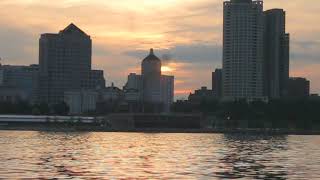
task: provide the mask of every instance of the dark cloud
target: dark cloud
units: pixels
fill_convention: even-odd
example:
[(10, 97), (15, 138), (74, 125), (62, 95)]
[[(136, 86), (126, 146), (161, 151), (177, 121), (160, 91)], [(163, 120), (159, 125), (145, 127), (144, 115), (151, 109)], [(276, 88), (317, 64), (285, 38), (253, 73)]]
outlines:
[(291, 60), (294, 61), (298, 61), (296, 62), (302, 61), (307, 64), (318, 63), (320, 62), (320, 41), (308, 40), (310, 41), (294, 41), (292, 42), (291, 55)]
[[(189, 45), (179, 45), (172, 47), (174, 48), (167, 49), (163, 49), (155, 50), (155, 53), (160, 57), (165, 57), (165, 61), (167, 60), (188, 63), (197, 63), (201, 64), (206, 63), (204, 64), (211, 63), (216, 64), (221, 62), (222, 57), (221, 56), (222, 51), (222, 47), (218, 45), (208, 44), (193, 44)], [(135, 50), (131, 51), (125, 52), (125, 54), (131, 56), (142, 59), (143, 58), (149, 53), (147, 50)]]

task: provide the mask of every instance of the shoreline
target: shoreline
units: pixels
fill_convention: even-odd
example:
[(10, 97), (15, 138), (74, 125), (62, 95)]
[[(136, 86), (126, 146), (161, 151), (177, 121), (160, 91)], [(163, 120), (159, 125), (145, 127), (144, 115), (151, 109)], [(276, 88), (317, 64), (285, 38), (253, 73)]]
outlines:
[(125, 129), (116, 129), (101, 127), (96, 126), (96, 127), (81, 126), (73, 127), (64, 127), (55, 125), (47, 126), (16, 126), (18, 125), (10, 126), (4, 126), (0, 125), (0, 131), (29, 131), (52, 132), (105, 132), (128, 133), (184, 133), (207, 134), (233, 134), (256, 135), (320, 135), (320, 131), (293, 130), (288, 130), (280, 129), (282, 130), (262, 129), (181, 129), (159, 128), (147, 128)]

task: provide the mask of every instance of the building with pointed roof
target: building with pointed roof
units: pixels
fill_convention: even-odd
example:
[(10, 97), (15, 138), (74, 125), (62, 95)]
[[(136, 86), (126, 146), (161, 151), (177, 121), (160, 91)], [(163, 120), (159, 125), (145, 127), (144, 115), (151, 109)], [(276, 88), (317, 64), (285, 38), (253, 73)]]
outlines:
[(62, 102), (64, 99), (64, 92), (72, 90), (90, 89), (94, 89), (97, 87), (105, 87), (105, 81), (103, 75), (103, 71), (91, 70), (92, 41), (89, 35), (88, 35), (75, 25), (71, 23), (71, 24), (57, 34), (48, 33), (42, 34), (39, 43), (39, 101), (54, 104)]
[(143, 87), (143, 101), (147, 103), (157, 103), (161, 102), (161, 61), (158, 57), (154, 55), (153, 49), (150, 49), (150, 53), (142, 62), (142, 67)]
[(162, 64), (160, 59), (154, 54), (154, 50), (150, 48), (150, 52), (147, 57), (143, 59), (141, 67), (141, 75), (138, 75), (132, 72), (128, 77), (128, 82), (124, 87), (124, 91), (126, 99), (131, 103), (138, 104), (143, 103), (143, 112), (170, 112), (170, 108), (173, 102), (174, 98), (174, 76), (162, 75), (161, 70), (161, 66)]

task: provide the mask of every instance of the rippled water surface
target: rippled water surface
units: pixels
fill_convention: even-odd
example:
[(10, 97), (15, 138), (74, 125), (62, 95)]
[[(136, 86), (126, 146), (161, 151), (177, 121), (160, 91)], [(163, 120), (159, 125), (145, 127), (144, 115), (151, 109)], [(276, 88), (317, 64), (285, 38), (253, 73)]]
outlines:
[(320, 179), (320, 136), (256, 136), (205, 134), (179, 134), (125, 133), (60, 133), (34, 132), (0, 131), (0, 178), (48, 178), (103, 179), (221, 179), (232, 178), (255, 179)]

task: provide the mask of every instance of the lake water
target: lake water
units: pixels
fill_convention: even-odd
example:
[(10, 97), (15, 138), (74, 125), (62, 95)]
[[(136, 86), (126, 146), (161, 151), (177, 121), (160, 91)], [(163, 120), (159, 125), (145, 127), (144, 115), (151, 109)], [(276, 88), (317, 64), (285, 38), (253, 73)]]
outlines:
[(103, 179), (220, 179), (232, 178), (253, 179), (320, 179), (320, 136), (269, 136), (206, 134), (163, 134), (141, 133), (70, 133), (36, 132), (0, 131), (0, 179), (15, 178), (48, 178)]

